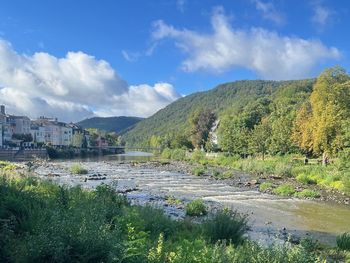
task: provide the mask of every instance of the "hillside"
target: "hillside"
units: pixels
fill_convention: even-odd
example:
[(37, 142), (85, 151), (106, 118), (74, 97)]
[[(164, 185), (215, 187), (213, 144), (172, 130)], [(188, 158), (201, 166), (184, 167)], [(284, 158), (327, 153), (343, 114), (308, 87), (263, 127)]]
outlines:
[(115, 132), (119, 134), (125, 132), (131, 128), (137, 123), (143, 119), (144, 118), (134, 117), (129, 117), (121, 116), (119, 117), (95, 117), (83, 120), (77, 123), (79, 125), (83, 127), (84, 128), (95, 128), (106, 131), (111, 132)]
[[(269, 98), (272, 100), (277, 96), (293, 96), (301, 90), (309, 94), (311, 91), (314, 80), (310, 79), (309, 80), (281, 81), (246, 80), (233, 82), (220, 85), (215, 88), (208, 91), (195, 93), (179, 99), (166, 107), (162, 109), (149, 118), (143, 120), (136, 125), (123, 136), (124, 140), (130, 145), (141, 144), (148, 141), (152, 135), (163, 135), (174, 132), (182, 132), (186, 131), (188, 124), (187, 120), (192, 112), (201, 107), (210, 109), (216, 112), (219, 117), (224, 112), (229, 110), (233, 112), (237, 112), (246, 106), (260, 98)], [(296, 87), (291, 90), (290, 87)]]

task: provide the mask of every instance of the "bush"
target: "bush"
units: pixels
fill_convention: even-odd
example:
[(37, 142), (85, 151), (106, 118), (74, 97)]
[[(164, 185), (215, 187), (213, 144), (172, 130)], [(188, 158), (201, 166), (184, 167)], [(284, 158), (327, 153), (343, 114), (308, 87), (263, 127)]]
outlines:
[(305, 189), (300, 192), (296, 192), (295, 195), (296, 197), (301, 198), (316, 198), (320, 197), (320, 196), (319, 192), (308, 189)]
[(205, 205), (202, 199), (196, 199), (187, 204), (185, 208), (186, 212), (187, 215), (192, 216), (199, 216), (207, 214), (207, 210)]
[(293, 186), (288, 184), (283, 184), (281, 185), (272, 191), (275, 193), (275, 194), (283, 196), (290, 196), (294, 194), (295, 192), (295, 190)]
[(72, 174), (87, 174), (88, 172), (88, 170), (83, 167), (79, 164), (74, 164), (69, 168), (71, 169), (69, 169)]
[(311, 178), (310, 177), (309, 175), (305, 173), (300, 173), (302, 174), (299, 174), (296, 178), (297, 181), (303, 184), (316, 184), (317, 182), (317, 181)]
[(285, 163), (281, 161), (281, 163), (277, 163), (277, 165), (275, 167), (275, 174), (280, 176), (287, 177), (291, 177), (292, 173), (291, 174), (292, 169), (292, 165), (291, 164)]
[(162, 158), (167, 159), (171, 159), (172, 152), (170, 148), (166, 148), (162, 151), (161, 156)]
[(337, 246), (339, 249), (346, 250), (350, 251), (350, 233), (344, 233), (341, 235), (337, 236), (336, 240)]
[(263, 182), (260, 186), (260, 188), (258, 188), (262, 191), (265, 191), (269, 189), (272, 189), (273, 188), (273, 184), (270, 182)]
[(212, 243), (216, 243), (217, 241), (221, 241), (225, 240), (230, 242), (236, 245), (241, 243), (245, 239), (243, 237), (247, 230), (247, 217), (239, 214), (235, 211), (224, 210), (218, 212), (211, 218), (206, 221), (203, 226), (204, 228), (204, 232), (206, 236)]
[(173, 151), (172, 150), (171, 159), (178, 160), (178, 161), (182, 161), (186, 159), (186, 150), (182, 149), (175, 149)]
[(200, 167), (196, 167), (192, 169), (192, 174), (197, 175), (195, 176), (199, 176), (204, 175), (206, 170), (204, 168)]

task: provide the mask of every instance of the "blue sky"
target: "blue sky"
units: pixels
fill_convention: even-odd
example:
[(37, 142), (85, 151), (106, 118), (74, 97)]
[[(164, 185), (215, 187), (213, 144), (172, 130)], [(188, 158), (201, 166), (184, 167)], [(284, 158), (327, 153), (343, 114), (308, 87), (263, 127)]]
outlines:
[[(3, 46), (0, 55), (0, 90), (1, 94), (0, 101), (16, 112), (30, 111), (34, 117), (44, 111), (67, 120), (73, 120), (89, 116), (129, 115), (148, 116), (180, 96), (209, 89), (223, 82), (245, 79), (294, 79), (317, 76), (326, 66), (339, 65), (349, 69), (349, 46), (350, 5), (348, 1), (312, 0), (308, 1), (294, 0), (273, 1), (269, 0), (202, 1), (198, 0), (150, 1), (133, 0), (125, 1), (65, 1), (33, 1), (3, 0), (0, 4), (0, 37)], [(62, 65), (61, 60), (68, 61), (70, 66), (83, 73), (76, 81)], [(100, 103), (82, 99), (83, 90), (77, 89), (84, 89)], [(6, 97), (19, 98), (20, 103), (11, 103)], [(113, 101), (102, 98), (102, 92), (109, 98), (114, 97)], [(49, 58), (57, 61), (46, 64)], [(12, 72), (23, 72), (20, 77)], [(67, 117), (66, 111), (72, 112), (71, 117)], [(38, 82), (42, 87), (34, 87)], [(12, 63), (14, 59), (22, 62)], [(67, 58), (70, 51), (73, 55)]]

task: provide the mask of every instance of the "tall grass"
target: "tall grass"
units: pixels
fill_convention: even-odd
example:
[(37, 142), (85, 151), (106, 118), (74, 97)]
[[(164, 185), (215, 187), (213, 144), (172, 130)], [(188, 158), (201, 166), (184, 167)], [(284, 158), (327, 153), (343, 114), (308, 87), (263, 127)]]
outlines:
[(95, 191), (87, 191), (78, 187), (68, 188), (28, 177), (7, 175), (0, 178), (0, 262), (121, 262), (125, 263), (190, 262), (315, 262), (320, 255), (310, 252), (301, 246), (276, 246), (265, 248), (242, 238), (246, 225), (246, 219), (235, 213), (221, 213), (211, 218), (204, 224), (193, 223), (187, 220), (181, 221), (173, 221), (161, 211), (150, 207), (131, 206), (124, 197), (116, 194), (112, 188), (106, 185), (99, 186)]

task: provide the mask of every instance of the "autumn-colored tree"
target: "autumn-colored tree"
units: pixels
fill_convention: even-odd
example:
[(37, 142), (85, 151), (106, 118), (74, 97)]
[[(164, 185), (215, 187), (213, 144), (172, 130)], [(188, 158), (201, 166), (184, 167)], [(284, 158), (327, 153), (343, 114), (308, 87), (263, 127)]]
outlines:
[(318, 155), (326, 156), (337, 152), (339, 145), (339, 136), (341, 136), (342, 126), (343, 121), (350, 118), (350, 78), (348, 74), (346, 74), (345, 70), (339, 67), (335, 67), (326, 70), (318, 77), (310, 97), (310, 109), (306, 106), (301, 108), (295, 122), (295, 132), (293, 135), (295, 142), (300, 137), (299, 145), (304, 149), (307, 149)]

